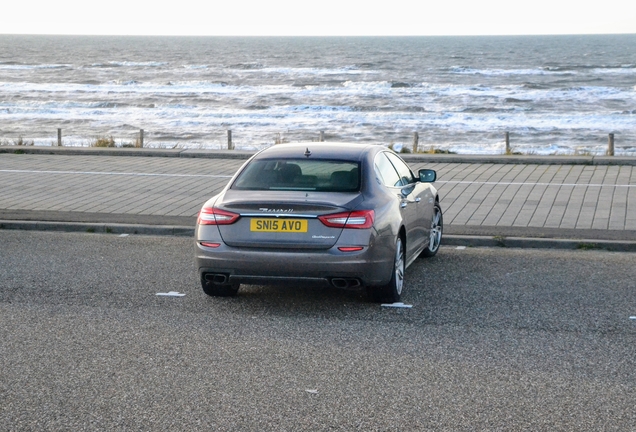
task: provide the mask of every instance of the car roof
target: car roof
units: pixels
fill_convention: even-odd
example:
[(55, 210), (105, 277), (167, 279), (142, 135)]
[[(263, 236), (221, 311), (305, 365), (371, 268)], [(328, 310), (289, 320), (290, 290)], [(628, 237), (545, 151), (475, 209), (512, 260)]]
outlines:
[(308, 142), (304, 143), (293, 143), (277, 144), (262, 151), (255, 156), (255, 159), (262, 158), (305, 158), (308, 149), (312, 156), (319, 159), (325, 159), (334, 158), (339, 159), (360, 160), (367, 154), (371, 152), (376, 152), (386, 148), (377, 144), (369, 144), (338, 142)]

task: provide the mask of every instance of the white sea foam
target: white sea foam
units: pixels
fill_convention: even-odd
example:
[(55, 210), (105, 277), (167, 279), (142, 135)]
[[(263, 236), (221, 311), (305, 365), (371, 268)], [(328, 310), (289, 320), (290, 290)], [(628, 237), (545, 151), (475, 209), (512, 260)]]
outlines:
[(145, 62), (123, 61), (111, 61), (107, 64), (111, 66), (135, 67), (159, 67), (164, 66), (168, 64), (167, 62), (161, 62), (153, 61)]
[(0, 64), (0, 70), (14, 70), (18, 71), (23, 70), (49, 69), (57, 69), (70, 68), (73, 66), (69, 64), (40, 64), (36, 65), (16, 64)]
[(191, 69), (195, 70), (200, 69), (208, 69), (209, 67), (209, 65), (183, 65), (182, 67), (185, 69)]
[(567, 71), (554, 71), (542, 69), (476, 69), (467, 67), (455, 66), (450, 68), (451, 72), (456, 74), (477, 75), (495, 76), (518, 75), (563, 75), (570, 74), (573, 72)]
[(251, 73), (279, 74), (297, 76), (301, 76), (306, 75), (311, 76), (350, 75), (371, 74), (378, 73), (375, 71), (370, 71), (357, 69), (352, 66), (348, 67), (343, 67), (330, 69), (328, 68), (283, 67), (266, 67), (258, 69), (250, 69), (246, 70)]
[(601, 75), (604, 74), (630, 75), (636, 75), (636, 67), (631, 65), (627, 65), (619, 68), (602, 68), (592, 69), (592, 73)]

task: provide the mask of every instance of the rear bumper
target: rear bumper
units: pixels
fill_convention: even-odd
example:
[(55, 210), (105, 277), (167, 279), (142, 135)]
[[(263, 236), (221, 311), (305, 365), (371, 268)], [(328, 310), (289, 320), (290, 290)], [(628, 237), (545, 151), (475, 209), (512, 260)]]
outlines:
[(337, 285), (341, 283), (340, 279), (357, 280), (364, 286), (381, 285), (388, 283), (392, 275), (394, 262), (394, 239), (388, 237), (376, 237), (372, 245), (358, 252), (340, 252), (336, 246), (325, 250), (303, 250), (297, 251), (231, 247), (223, 244), (217, 248), (208, 248), (196, 243), (196, 263), (201, 280), (205, 280), (207, 274), (218, 274), (227, 276), (229, 283), (273, 284), (296, 283)]

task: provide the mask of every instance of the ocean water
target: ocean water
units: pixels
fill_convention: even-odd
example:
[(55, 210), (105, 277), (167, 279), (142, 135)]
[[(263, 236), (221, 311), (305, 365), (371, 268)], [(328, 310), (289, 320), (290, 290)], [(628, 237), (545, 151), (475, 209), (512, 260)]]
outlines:
[(113, 137), (119, 145), (134, 141), (140, 128), (144, 130), (147, 147), (226, 148), (226, 130), (231, 129), (236, 149), (259, 149), (280, 141), (313, 141), (324, 131), (326, 140), (370, 142), (411, 146), (414, 131), (419, 132), (420, 148), (434, 147), (462, 153), (503, 153), (505, 132), (509, 132), (513, 149), (534, 154), (575, 153), (604, 153), (609, 133), (615, 133), (616, 154), (636, 154), (636, 35), (472, 37), (129, 37), (0, 35), (0, 142), (11, 143), (21, 137), (42, 146), (56, 142), (57, 128), (63, 128), (64, 145), (88, 145), (98, 137)]

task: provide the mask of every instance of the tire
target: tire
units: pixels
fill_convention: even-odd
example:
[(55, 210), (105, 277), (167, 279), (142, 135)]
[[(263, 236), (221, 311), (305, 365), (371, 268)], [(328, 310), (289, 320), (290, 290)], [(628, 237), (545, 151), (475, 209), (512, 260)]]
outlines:
[(238, 284), (228, 284), (222, 285), (203, 280), (201, 282), (204, 293), (210, 296), (217, 297), (227, 297), (236, 296), (238, 292), (240, 285)]
[(441, 244), (442, 239), (443, 225), (443, 216), (441, 208), (438, 202), (434, 207), (434, 211), (433, 218), (431, 222), (431, 226), (429, 242), (428, 246), (423, 250), (420, 256), (427, 258), (435, 256), (437, 253)]
[(404, 282), (405, 262), (405, 253), (402, 238), (398, 236), (396, 243), (396, 251), (392, 275), (390, 282), (386, 285), (382, 286), (376, 286), (368, 287), (367, 292), (373, 302), (392, 303), (399, 302), (400, 300)]

